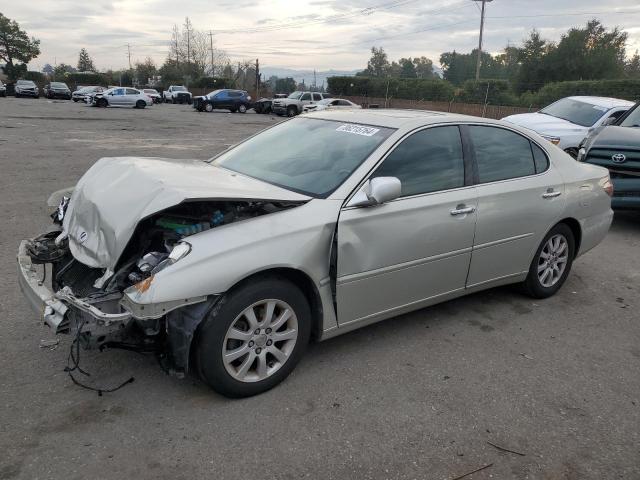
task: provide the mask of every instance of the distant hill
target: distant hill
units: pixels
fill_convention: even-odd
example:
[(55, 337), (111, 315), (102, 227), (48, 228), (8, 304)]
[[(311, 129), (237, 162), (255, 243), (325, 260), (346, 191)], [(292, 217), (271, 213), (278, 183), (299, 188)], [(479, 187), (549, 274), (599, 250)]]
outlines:
[[(305, 84), (309, 85), (313, 84), (314, 78), (314, 74), (313, 70), (302, 70), (274, 67), (261, 67), (261, 72), (263, 76), (263, 81), (267, 80), (272, 76), (276, 76), (280, 78), (292, 77), (297, 83), (301, 83), (304, 79)], [(316, 85), (321, 86), (324, 81), (325, 88), (327, 85), (327, 78), (334, 76), (354, 76), (359, 70), (318, 70), (316, 73)]]
[[(301, 70), (276, 67), (264, 67), (260, 69), (263, 76), (263, 81), (267, 81), (270, 76), (276, 76), (280, 78), (292, 77), (297, 83), (301, 83), (304, 79), (305, 84), (309, 85), (313, 84), (314, 73), (313, 70)], [(334, 76), (353, 76), (361, 70), (332, 70), (316, 71), (316, 82), (319, 87), (324, 83), (325, 87), (327, 86), (327, 78)], [(441, 79), (443, 76), (443, 69), (434, 65), (434, 71)]]

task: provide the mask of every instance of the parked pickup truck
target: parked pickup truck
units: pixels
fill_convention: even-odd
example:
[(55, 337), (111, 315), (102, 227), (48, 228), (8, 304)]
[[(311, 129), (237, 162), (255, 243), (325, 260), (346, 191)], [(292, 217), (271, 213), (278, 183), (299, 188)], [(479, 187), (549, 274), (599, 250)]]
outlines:
[(314, 92), (295, 91), (285, 98), (281, 99), (274, 99), (272, 103), (272, 108), (273, 112), (279, 115), (285, 115), (292, 117), (303, 112), (303, 109), (305, 105), (313, 104), (326, 98), (330, 98), (330, 95), (324, 93)]
[(163, 92), (163, 96), (165, 103), (183, 103), (192, 104), (192, 94), (188, 91), (186, 87), (180, 86), (171, 85), (168, 90)]

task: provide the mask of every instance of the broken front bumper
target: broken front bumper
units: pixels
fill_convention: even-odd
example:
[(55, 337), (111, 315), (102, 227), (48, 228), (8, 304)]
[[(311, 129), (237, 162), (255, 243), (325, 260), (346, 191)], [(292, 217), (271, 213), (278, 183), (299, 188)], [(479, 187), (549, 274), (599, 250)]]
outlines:
[(74, 296), (70, 289), (66, 288), (55, 293), (42, 282), (42, 273), (36, 268), (27, 252), (28, 240), (23, 240), (20, 244), (17, 258), (18, 268), (18, 281), (23, 294), (35, 311), (42, 315), (45, 323), (58, 333), (61, 328), (65, 323), (65, 317), (70, 307), (89, 315), (107, 326), (115, 322), (126, 322), (134, 316), (128, 311), (113, 313), (106, 313), (87, 302)]

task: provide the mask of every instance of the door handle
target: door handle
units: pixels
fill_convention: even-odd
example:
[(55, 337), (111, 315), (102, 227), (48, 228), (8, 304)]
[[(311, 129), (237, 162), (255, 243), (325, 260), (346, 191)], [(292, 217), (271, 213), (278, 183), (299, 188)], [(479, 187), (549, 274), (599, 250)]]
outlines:
[(559, 191), (554, 191), (553, 189), (549, 189), (544, 193), (542, 194), (542, 198), (546, 198), (545, 199), (549, 198), (553, 198), (557, 197), (561, 195), (561, 192)]
[(468, 207), (463, 204), (459, 205), (454, 209), (449, 212), (453, 216), (469, 214), (475, 212), (476, 208), (474, 206), (470, 206)]

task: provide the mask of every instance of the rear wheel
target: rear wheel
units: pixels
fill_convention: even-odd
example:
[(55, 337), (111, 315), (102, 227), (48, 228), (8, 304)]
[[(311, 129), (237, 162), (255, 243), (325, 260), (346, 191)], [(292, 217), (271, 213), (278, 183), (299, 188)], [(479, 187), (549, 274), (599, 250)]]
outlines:
[(136, 103), (135, 107), (139, 109), (144, 109), (146, 106), (146, 102), (145, 102), (142, 100), (138, 100)]
[(266, 277), (248, 284), (228, 294), (217, 303), (204, 321), (198, 336), (195, 353), (199, 371), (203, 380), (217, 392), (230, 397), (244, 397), (261, 393), (273, 387), (285, 379), (299, 361), (309, 341), (311, 321), (310, 307), (303, 293), (292, 283), (279, 277)]
[(570, 271), (575, 253), (575, 239), (572, 231), (565, 223), (560, 223), (551, 229), (542, 241), (531, 263), (528, 275), (523, 285), (527, 294), (535, 298), (546, 298), (555, 294), (563, 285)]

